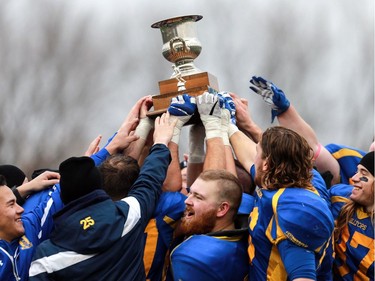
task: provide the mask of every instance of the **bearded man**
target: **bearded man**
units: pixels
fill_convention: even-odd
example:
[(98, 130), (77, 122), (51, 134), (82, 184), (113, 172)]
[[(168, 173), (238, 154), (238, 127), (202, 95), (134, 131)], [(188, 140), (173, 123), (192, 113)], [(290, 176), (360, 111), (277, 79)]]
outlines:
[[(168, 246), (173, 234), (173, 240), (169, 249), (170, 255), (164, 267), (164, 274), (166, 274), (166, 280), (244, 280), (248, 273), (247, 234), (247, 226), (241, 229), (237, 214), (248, 213), (252, 203), (243, 204), (242, 186), (238, 178), (226, 169), (226, 157), (222, 131), (223, 123), (229, 122), (229, 112), (228, 107), (218, 94), (206, 92), (197, 98), (197, 106), (201, 120), (205, 128), (206, 142), (206, 155), (203, 167), (203, 171), (190, 187), (190, 193), (186, 196), (180, 193), (162, 193), (156, 212), (156, 221), (159, 233)], [(181, 103), (172, 103), (173, 107), (178, 107), (177, 114), (186, 106), (186, 100), (180, 99)], [(176, 227), (172, 235), (171, 226)], [(157, 277), (150, 280), (161, 280)]]

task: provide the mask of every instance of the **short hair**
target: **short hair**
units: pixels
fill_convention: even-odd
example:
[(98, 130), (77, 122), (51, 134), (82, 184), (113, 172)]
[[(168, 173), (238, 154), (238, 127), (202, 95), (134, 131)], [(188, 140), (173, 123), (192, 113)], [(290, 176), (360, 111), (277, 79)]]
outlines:
[(228, 201), (231, 209), (233, 212), (233, 220), (237, 213), (242, 199), (242, 187), (240, 182), (237, 177), (236, 177), (231, 173), (225, 170), (221, 170), (206, 170), (201, 173), (198, 178), (204, 181), (216, 181), (218, 185), (219, 194), (219, 200)]
[(138, 177), (140, 172), (140, 168), (137, 162), (134, 158), (120, 154), (115, 154), (106, 159), (99, 167), (99, 170), (101, 173), (103, 181), (103, 188), (110, 197), (114, 200), (119, 200), (127, 196), (130, 189), (133, 184)]
[(268, 189), (277, 189), (291, 186), (305, 188), (314, 189), (311, 183), (313, 164), (313, 152), (307, 141), (301, 136), (293, 130), (279, 126), (274, 126), (265, 130), (261, 137), (260, 144), (263, 154), (261, 155), (262, 159), (267, 159), (268, 165), (268, 170), (265, 175), (264, 182)]

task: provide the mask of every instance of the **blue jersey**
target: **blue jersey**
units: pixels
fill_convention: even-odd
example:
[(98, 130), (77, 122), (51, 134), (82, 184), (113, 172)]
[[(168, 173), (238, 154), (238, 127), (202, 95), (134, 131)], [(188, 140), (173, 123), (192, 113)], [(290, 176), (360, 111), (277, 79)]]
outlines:
[(374, 280), (374, 227), (371, 221), (371, 216), (360, 209), (358, 209), (350, 220), (348, 225), (344, 227), (339, 238), (335, 243), (335, 252), (336, 254), (334, 264), (334, 276), (335, 280), (343, 280), (347, 281), (358, 280)]
[(0, 239), (0, 280), (5, 280), (9, 281), (14, 280), (28, 280), (29, 273), (29, 269), (32, 259), (37, 247), (45, 237), (49, 235), (49, 232), (52, 228), (53, 221), (52, 216), (61, 209), (63, 205), (59, 193), (58, 187), (46, 200), (42, 202), (31, 211), (22, 215), (22, 219), (25, 233), (22, 237), (14, 240), (10, 243)]
[(147, 237), (145, 249), (145, 256), (144, 258), (148, 264), (151, 263), (148, 273), (146, 268), (147, 280), (157, 281), (155, 280), (162, 280), (163, 269), (167, 253), (173, 238), (173, 233), (177, 222), (181, 217), (185, 209), (185, 204), (186, 196), (179, 192), (163, 192), (160, 198), (154, 214), (155, 219), (152, 219), (149, 224), (150, 226), (154, 223), (156, 223), (157, 230), (154, 236), (146, 228), (146, 233)]
[(352, 147), (336, 144), (329, 144), (325, 146), (325, 147), (338, 162), (340, 167), (340, 183), (348, 184), (352, 183), (350, 181), (351, 177), (355, 174), (357, 170), (357, 166), (362, 158), (367, 152)]
[(243, 230), (224, 231), (203, 235), (192, 235), (176, 247), (171, 253), (171, 268), (174, 280), (179, 280), (194, 281), (198, 280), (213, 281), (225, 281), (229, 280), (236, 281), (244, 281), (248, 274), (248, 256), (246, 251), (247, 245), (246, 236), (246, 229)]
[(349, 201), (349, 196), (351, 195), (353, 188), (353, 186), (349, 184), (336, 184), (331, 187), (329, 191), (331, 204), (331, 208), (334, 219), (337, 219), (338, 216), (342, 207), (345, 203)]
[[(183, 214), (185, 207), (186, 196), (179, 192), (164, 192), (161, 196), (154, 214), (157, 228), (157, 233), (154, 237), (149, 237), (149, 233), (147, 233), (147, 238), (145, 254), (153, 256), (151, 267), (147, 275), (147, 280), (158, 281), (167, 278), (168, 281), (172, 278), (169, 271), (167, 277), (167, 272), (170, 268), (169, 259), (169, 250), (173, 247), (172, 242), (176, 242), (173, 238), (174, 231), (176, 224)], [(254, 197), (247, 194), (243, 194), (241, 203), (238, 212), (238, 219), (235, 224), (240, 227), (243, 223), (241, 219), (245, 218), (246, 222), (249, 214), (253, 207)], [(235, 240), (238, 240), (238, 234), (236, 231), (236, 236)], [(245, 234), (243, 229), (241, 235)], [(150, 226), (154, 223), (151, 220)], [(152, 241), (156, 237), (156, 242)], [(150, 250), (150, 244), (153, 249)], [(245, 246), (245, 254), (247, 255)], [(242, 241), (241, 244), (245, 242)]]
[(250, 260), (249, 280), (273, 280), (277, 281), (290, 280), (297, 278), (309, 278), (316, 279), (316, 270), (319, 270), (322, 261), (329, 245), (334, 225), (332, 216), (326, 201), (321, 198), (318, 193), (306, 189), (289, 187), (276, 190), (257, 189), (254, 207), (249, 219), (249, 230), (250, 234), (248, 251)]

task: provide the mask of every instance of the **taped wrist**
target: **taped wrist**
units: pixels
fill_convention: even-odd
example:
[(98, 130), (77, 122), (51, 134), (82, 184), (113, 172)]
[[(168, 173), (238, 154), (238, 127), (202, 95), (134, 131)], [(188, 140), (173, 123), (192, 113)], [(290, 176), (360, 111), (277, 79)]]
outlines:
[(203, 124), (205, 128), (206, 136), (207, 139), (209, 139), (217, 137), (222, 137), (221, 128), (221, 118), (217, 117), (218, 116), (205, 115), (201, 115), (201, 119)]
[(177, 120), (177, 122), (175, 126), (173, 131), (173, 135), (171, 141), (177, 144), (179, 144), (179, 140), (181, 132), (181, 130), (184, 125), (191, 117), (192, 116), (178, 116), (170, 115), (170, 121), (173, 122), (175, 121), (173, 120)]
[(145, 118), (140, 119), (140, 121), (135, 131), (135, 135), (139, 136), (142, 139), (146, 141), (150, 131), (153, 127), (153, 120), (151, 120), (151, 119), (147, 117)]
[(231, 123), (230, 122), (228, 129), (228, 136), (229, 138), (235, 133), (240, 130), (238, 128), (235, 124)]
[(230, 146), (230, 140), (229, 142), (228, 132), (231, 115), (228, 109), (222, 109), (221, 112), (222, 112), (221, 117), (221, 124), (222, 136), (223, 142), (225, 146)]

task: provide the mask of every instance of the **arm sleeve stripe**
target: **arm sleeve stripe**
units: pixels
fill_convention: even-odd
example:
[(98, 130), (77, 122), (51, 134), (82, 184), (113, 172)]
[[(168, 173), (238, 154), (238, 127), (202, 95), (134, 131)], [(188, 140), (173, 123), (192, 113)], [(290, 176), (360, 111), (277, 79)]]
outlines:
[(127, 220), (126, 220), (122, 234), (122, 238), (124, 236), (131, 231), (141, 218), (141, 214), (140, 205), (138, 201), (135, 197), (130, 196), (123, 199), (121, 200), (125, 202), (129, 205), (129, 210)]
[(40, 223), (41, 229), (38, 235), (38, 238), (41, 239), (42, 235), (42, 228), (44, 224), (46, 221), (47, 216), (48, 216), (53, 203), (53, 198), (50, 198), (47, 203), (45, 208), (44, 209), (43, 215), (41, 219), (41, 225)]
[(44, 272), (49, 273), (55, 272), (76, 264), (88, 259), (96, 255), (96, 254), (87, 255), (79, 254), (73, 251), (65, 251), (67, 252), (62, 252), (46, 257), (41, 258), (36, 260), (31, 263), (29, 274), (30, 277), (35, 276)]

